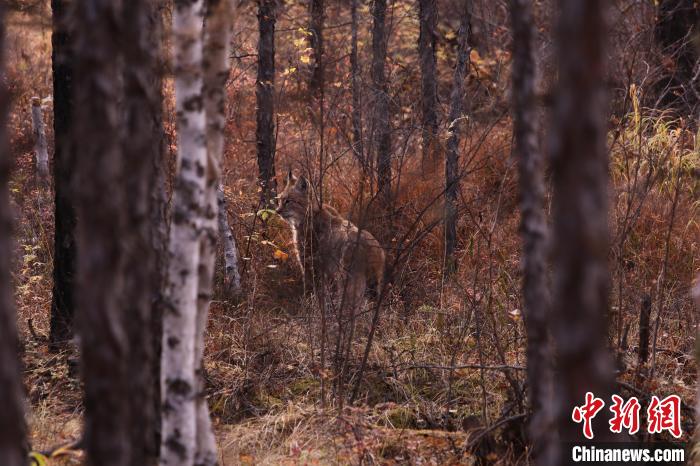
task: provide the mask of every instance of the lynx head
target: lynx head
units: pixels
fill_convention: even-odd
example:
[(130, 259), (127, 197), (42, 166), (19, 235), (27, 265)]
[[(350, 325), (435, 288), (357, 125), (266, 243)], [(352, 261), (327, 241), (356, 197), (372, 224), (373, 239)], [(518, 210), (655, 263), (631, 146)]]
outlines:
[(304, 176), (295, 177), (290, 169), (286, 178), (286, 182), (284, 190), (277, 196), (277, 207), (276, 211), (285, 221), (294, 226), (302, 225), (309, 209), (309, 205), (313, 196), (310, 184)]

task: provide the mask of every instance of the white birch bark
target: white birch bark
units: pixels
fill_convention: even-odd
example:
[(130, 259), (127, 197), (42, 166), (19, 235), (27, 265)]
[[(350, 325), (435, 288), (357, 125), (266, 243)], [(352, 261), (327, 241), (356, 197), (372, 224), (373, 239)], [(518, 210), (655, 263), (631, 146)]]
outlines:
[(216, 254), (216, 242), (218, 235), (218, 206), (217, 193), (219, 186), (224, 143), (223, 131), (225, 124), (225, 87), (229, 74), (229, 48), (233, 10), (233, 0), (208, 0), (206, 26), (204, 38), (204, 105), (206, 117), (206, 136), (207, 160), (205, 194), (205, 209), (203, 213), (199, 263), (199, 289), (197, 307), (195, 351), (195, 365), (198, 393), (196, 399), (196, 411), (197, 445), (194, 463), (199, 466), (213, 466), (217, 464), (216, 444), (204, 391), (205, 385), (203, 375), (203, 356), (205, 343), (204, 336), (213, 289)]
[(228, 221), (225, 196), (222, 186), (220, 184), (217, 194), (219, 213), (218, 211), (219, 227), (219, 233), (223, 243), (224, 257), (224, 278), (225, 288), (227, 292), (235, 296), (240, 295), (241, 291), (241, 280), (238, 265), (239, 256), (236, 243)]
[(203, 0), (174, 3), (173, 17), (174, 82), (175, 86), (178, 141), (178, 157), (172, 207), (173, 211), (169, 247), (170, 256), (167, 281), (168, 296), (163, 321), (163, 335), (161, 381), (163, 394), (161, 464), (171, 466), (190, 466), (194, 464), (197, 434), (196, 411), (195, 348), (199, 281), (200, 245), (202, 234), (202, 219), (205, 208), (205, 195), (207, 156), (205, 141), (205, 115), (203, 105), (202, 50)]
[(33, 97), (31, 105), (31, 110), (33, 129), (35, 144), (35, 154), (37, 170), (40, 179), (44, 180), (48, 178), (49, 174), (48, 155), (46, 136), (40, 97)]

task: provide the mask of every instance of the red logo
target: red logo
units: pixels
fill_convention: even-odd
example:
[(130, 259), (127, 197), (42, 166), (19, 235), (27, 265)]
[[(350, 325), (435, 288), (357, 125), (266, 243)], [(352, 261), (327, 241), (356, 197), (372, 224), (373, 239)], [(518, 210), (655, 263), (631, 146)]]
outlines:
[(665, 430), (669, 431), (675, 438), (681, 437), (682, 433), (681, 426), (680, 405), (681, 401), (679, 396), (675, 395), (671, 395), (660, 401), (657, 396), (653, 396), (647, 411), (648, 419), (648, 432), (651, 434), (656, 433), (660, 433)]
[(637, 398), (632, 396), (626, 403), (619, 395), (612, 395), (613, 404), (609, 409), (613, 413), (613, 417), (609, 422), (611, 432), (616, 433), (621, 433), (623, 427), (627, 429), (631, 436), (639, 431), (639, 414), (641, 406)]
[(572, 413), (572, 420), (577, 423), (583, 422), (583, 432), (585, 437), (589, 439), (593, 439), (592, 420), (604, 406), (605, 404), (603, 400), (595, 397), (592, 392), (586, 392), (586, 402), (584, 405), (575, 407)]

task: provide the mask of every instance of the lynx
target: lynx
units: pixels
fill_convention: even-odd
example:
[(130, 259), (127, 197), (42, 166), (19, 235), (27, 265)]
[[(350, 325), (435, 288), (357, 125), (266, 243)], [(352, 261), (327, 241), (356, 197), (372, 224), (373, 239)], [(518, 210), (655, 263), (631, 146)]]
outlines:
[(344, 308), (354, 310), (360, 305), (368, 285), (374, 285), (378, 294), (382, 286), (385, 262), (385, 254), (379, 242), (367, 231), (358, 229), (355, 225), (341, 216), (333, 207), (319, 204), (309, 182), (304, 176), (296, 177), (289, 171), (284, 189), (277, 198), (278, 204), (276, 211), (291, 228), (296, 257), (306, 279), (306, 286), (318, 287), (321, 278), (325, 279), (325, 284), (338, 293)]

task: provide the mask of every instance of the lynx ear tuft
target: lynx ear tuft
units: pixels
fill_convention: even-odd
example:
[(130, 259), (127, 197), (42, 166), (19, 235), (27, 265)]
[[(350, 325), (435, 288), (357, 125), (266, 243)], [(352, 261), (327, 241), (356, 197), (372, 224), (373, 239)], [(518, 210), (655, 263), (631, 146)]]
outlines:
[(297, 180), (297, 179), (294, 175), (291, 169), (289, 169), (285, 180), (287, 185), (294, 184)]

